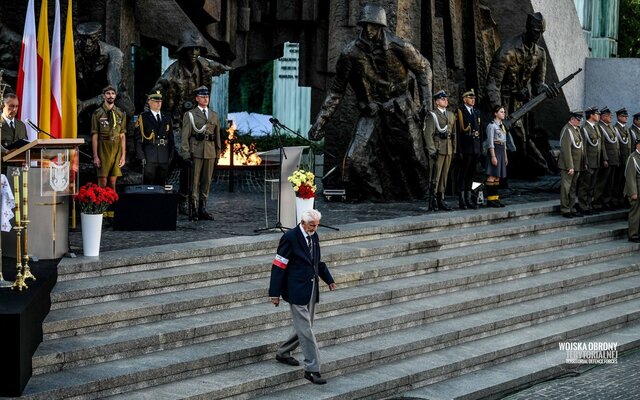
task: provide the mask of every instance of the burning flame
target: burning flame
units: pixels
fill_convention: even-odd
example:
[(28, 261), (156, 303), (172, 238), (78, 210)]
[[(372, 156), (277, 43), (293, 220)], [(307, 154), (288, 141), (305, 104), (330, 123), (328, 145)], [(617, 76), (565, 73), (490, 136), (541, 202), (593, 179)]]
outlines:
[[(233, 162), (234, 166), (245, 165), (257, 166), (262, 164), (262, 158), (258, 155), (254, 142), (248, 146), (241, 143), (233, 143)], [(222, 150), (221, 155), (218, 161), (218, 165), (230, 166), (230, 142), (235, 139), (236, 125), (231, 122), (227, 131), (229, 135), (227, 140), (225, 140), (225, 148)]]

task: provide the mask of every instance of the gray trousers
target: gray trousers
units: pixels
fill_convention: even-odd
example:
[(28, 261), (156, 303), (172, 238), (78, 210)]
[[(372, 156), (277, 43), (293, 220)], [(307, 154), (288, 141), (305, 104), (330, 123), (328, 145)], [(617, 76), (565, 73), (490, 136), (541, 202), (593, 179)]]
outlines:
[(318, 284), (314, 282), (310, 301), (308, 305), (300, 305), (290, 304), (290, 308), (293, 322), (294, 333), (278, 348), (276, 354), (281, 357), (289, 357), (291, 352), (301, 345), (304, 358), (304, 370), (311, 372), (320, 372), (320, 359), (318, 346), (312, 329), (315, 312), (315, 306), (316, 292)]

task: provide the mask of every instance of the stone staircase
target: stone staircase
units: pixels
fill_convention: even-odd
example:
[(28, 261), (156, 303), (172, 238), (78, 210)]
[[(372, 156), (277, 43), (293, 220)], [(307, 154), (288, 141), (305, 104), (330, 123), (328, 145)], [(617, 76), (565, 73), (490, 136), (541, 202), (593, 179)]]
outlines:
[(541, 202), (467, 212), (441, 213), (343, 226), (339, 232), (320, 232), (324, 260), (330, 267), (340, 290), (322, 293), (314, 329), (321, 348), (323, 374), (330, 383), (320, 387), (303, 380), (301, 367), (293, 368), (274, 362), (274, 350), (291, 332), (288, 307), (273, 307), (266, 298), (270, 267), (280, 234), (224, 239), (147, 248), (102, 254), (99, 260), (66, 258), (58, 267), (59, 280), (52, 294), (52, 310), (43, 325), (44, 340), (33, 357), (33, 375), (22, 396), (39, 399), (65, 398), (190, 399), (259, 398), (290, 399), (356, 399), (400, 396), (433, 399), (496, 396), (570, 369), (556, 343), (569, 340), (618, 341), (619, 352), (640, 346), (640, 246), (626, 241), (626, 213), (621, 211), (568, 220), (558, 216), (557, 202)]

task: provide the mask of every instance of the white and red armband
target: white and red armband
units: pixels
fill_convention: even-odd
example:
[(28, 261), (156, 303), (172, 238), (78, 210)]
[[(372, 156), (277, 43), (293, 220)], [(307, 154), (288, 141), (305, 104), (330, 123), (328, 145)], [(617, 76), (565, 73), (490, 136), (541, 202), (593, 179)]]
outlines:
[(275, 259), (274, 257), (273, 265), (274, 265), (279, 268), (284, 269), (286, 269), (287, 265), (289, 261), (288, 259), (279, 255), (276, 255)]

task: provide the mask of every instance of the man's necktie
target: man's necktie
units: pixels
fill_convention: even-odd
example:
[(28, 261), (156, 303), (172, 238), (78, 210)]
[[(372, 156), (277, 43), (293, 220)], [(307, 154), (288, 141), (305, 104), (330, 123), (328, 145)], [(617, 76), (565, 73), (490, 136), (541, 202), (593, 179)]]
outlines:
[(161, 118), (159, 112), (157, 115), (156, 113), (156, 119), (159, 127), (161, 124)]
[(307, 235), (306, 238), (307, 238), (308, 250), (311, 257), (313, 258), (313, 246), (311, 236)]
[(206, 109), (202, 109), (203, 114), (206, 120), (207, 118), (208, 120), (208, 117)]
[(15, 134), (15, 127), (13, 119), (9, 124), (11, 128), (13, 133)]

